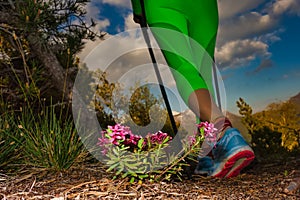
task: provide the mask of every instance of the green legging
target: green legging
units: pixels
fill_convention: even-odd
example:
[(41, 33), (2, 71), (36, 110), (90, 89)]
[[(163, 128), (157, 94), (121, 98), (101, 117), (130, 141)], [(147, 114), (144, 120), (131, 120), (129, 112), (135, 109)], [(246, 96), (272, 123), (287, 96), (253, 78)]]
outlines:
[[(214, 56), (215, 45), (218, 26), (218, 15), (217, 0), (144, 0), (147, 22), (161, 49), (168, 64), (171, 68), (178, 90), (183, 100), (187, 103), (190, 95), (196, 90), (201, 89), (207, 89), (214, 95), (211, 73), (212, 65), (212, 59)], [(140, 15), (142, 12), (140, 0), (132, 0), (133, 11), (135, 15)], [(180, 32), (180, 34), (172, 34), (172, 32), (164, 31), (164, 29)], [(203, 49), (199, 48), (200, 45)]]

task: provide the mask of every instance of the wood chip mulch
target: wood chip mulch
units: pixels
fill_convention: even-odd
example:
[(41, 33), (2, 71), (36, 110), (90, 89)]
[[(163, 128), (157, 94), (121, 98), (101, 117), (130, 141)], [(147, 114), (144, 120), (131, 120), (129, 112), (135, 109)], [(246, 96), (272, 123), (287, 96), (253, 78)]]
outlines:
[(23, 170), (21, 174), (8, 176), (4, 171), (0, 171), (0, 199), (6, 200), (15, 199), (27, 199), (58, 200), (73, 199), (77, 200), (86, 199), (134, 199), (138, 200), (155, 199), (161, 199), (165, 200), (172, 199), (268, 199), (300, 199), (300, 182), (298, 186), (296, 181), (300, 180), (300, 159), (295, 159), (288, 162), (276, 162), (269, 164), (255, 163), (250, 167), (242, 172), (240, 176), (229, 179), (215, 179), (207, 177), (193, 175), (193, 180), (189, 180), (154, 183), (131, 184), (126, 180), (112, 180), (112, 174), (108, 174), (102, 166), (98, 165), (90, 165), (83, 167), (74, 168), (64, 173), (56, 174), (46, 171), (34, 169), (29, 169)]

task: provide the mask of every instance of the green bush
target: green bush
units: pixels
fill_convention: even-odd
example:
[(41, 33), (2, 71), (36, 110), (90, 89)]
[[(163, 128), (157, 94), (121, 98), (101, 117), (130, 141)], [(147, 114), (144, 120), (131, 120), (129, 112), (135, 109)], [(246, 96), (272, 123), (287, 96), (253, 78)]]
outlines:
[(274, 157), (282, 158), (293, 155), (298, 153), (300, 149), (299, 146), (299, 109), (296, 104), (291, 101), (270, 104), (265, 110), (254, 114), (253, 115), (251, 106), (246, 103), (241, 97), (237, 103), (237, 105), (239, 108), (239, 112), (242, 116), (242, 121), (252, 138), (251, 143), (254, 150), (257, 158), (270, 159)]

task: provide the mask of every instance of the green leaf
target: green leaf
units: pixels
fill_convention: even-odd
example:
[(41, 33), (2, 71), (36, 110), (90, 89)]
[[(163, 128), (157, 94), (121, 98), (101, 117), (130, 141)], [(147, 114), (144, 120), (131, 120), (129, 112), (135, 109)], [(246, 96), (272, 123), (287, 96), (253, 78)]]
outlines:
[(106, 162), (106, 165), (113, 165), (117, 163), (119, 161), (112, 160), (110, 160)]
[(142, 175), (138, 175), (139, 180), (140, 179), (144, 179), (149, 177), (149, 175), (147, 174), (140, 174)]
[(201, 128), (200, 131), (200, 135), (204, 135), (204, 128)]
[(178, 177), (181, 182), (182, 180), (182, 176), (181, 178), (182, 175), (181, 174), (176, 176)]
[(143, 148), (144, 139), (142, 137), (138, 142), (138, 148), (141, 149)]
[(131, 184), (134, 183), (135, 179), (135, 177), (131, 177), (130, 182)]
[(138, 164), (132, 164), (125, 162), (124, 165), (130, 169), (133, 170), (138, 169), (136, 168), (140, 165)]
[(124, 178), (128, 176), (129, 174), (129, 172), (124, 173), (121, 177)]
[(111, 171), (116, 168), (118, 168), (116, 167), (120, 164), (119, 163), (115, 163), (115, 164), (111, 166), (106, 170), (107, 172)]
[(170, 138), (171, 137), (167, 136), (162, 143), (162, 144), (166, 144), (170, 139)]
[(123, 171), (125, 169), (119, 169), (116, 173), (116, 175), (120, 175)]
[(113, 131), (110, 129), (106, 129), (107, 134), (108, 133), (112, 133)]
[(171, 177), (171, 174), (166, 174), (165, 179), (169, 181)]
[(119, 155), (119, 149), (120, 151), (119, 147), (116, 147), (112, 148), (112, 150), (115, 155)]

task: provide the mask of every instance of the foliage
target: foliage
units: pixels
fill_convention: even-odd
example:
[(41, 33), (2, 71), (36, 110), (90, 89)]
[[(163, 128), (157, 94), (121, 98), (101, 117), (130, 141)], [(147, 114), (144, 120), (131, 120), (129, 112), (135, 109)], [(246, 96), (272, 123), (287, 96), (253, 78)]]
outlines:
[[(209, 145), (215, 145), (216, 143), (215, 131), (217, 131), (212, 124), (205, 122), (201, 122), (198, 126), (200, 131), (186, 137), (182, 142), (183, 147), (181, 151), (176, 153), (172, 149), (174, 144), (171, 143), (172, 139), (168, 134), (161, 132), (153, 133), (149, 133), (144, 137), (132, 133), (129, 127), (124, 126), (117, 124), (113, 126), (109, 126), (106, 130), (101, 133), (98, 144), (101, 148), (101, 151), (104, 156), (104, 162), (108, 167), (107, 171), (115, 171), (115, 179), (119, 176), (129, 178), (130, 182), (147, 180), (154, 181), (158, 181), (166, 179), (169, 180), (174, 175), (181, 179), (183, 168), (186, 165), (185, 160), (199, 154), (200, 148), (200, 143), (203, 142), (204, 138), (208, 138)], [(173, 153), (167, 153), (168, 151)]]
[(252, 138), (251, 142), (254, 149), (258, 155), (264, 156), (268, 156), (271, 154), (281, 154), (299, 150), (300, 136), (300, 121), (299, 117), (300, 111), (297, 105), (290, 101), (283, 102), (270, 104), (264, 111), (253, 114), (252, 109), (241, 97), (237, 103), (240, 110), (240, 114), (243, 116), (242, 120), (249, 132)]
[(276, 154), (281, 156), (285, 153), (287, 153), (286, 149), (281, 145), (282, 138), (281, 140), (282, 133), (272, 130), (268, 127), (267, 126), (263, 126), (263, 127), (252, 132), (252, 139), (251, 143), (257, 157), (261, 156), (262, 157), (267, 157), (271, 155), (276, 155)]
[[(85, 18), (86, 13), (85, 6), (89, 1), (87, 0), (74, 1), (70, 0), (61, 1), (57, 0), (28, 0), (20, 1), (16, 0), (12, 1), (12, 5), (5, 5), (0, 3), (0, 6), (2, 14), (11, 13), (11, 18), (9, 18), (4, 22), (8, 25), (2, 27), (3, 32), (9, 33), (9, 30), (13, 30), (14, 35), (2, 35), (5, 37), (13, 36), (17, 37), (21, 35), (25, 45), (27, 39), (33, 34), (40, 37), (33, 38), (36, 40), (42, 39), (44, 43), (50, 47), (63, 57), (69, 54), (74, 55), (83, 48), (83, 39), (89, 39), (93, 40), (98, 35), (90, 29), (96, 25), (92, 19), (89, 24)], [(10, 43), (11, 47), (16, 47), (15, 43)], [(15, 21), (8, 21), (14, 16)], [(28, 43), (26, 47), (31, 46)], [(61, 65), (66, 67), (66, 64)]]
[(155, 95), (152, 94), (147, 86), (141, 86), (143, 87), (138, 87), (133, 93), (130, 99), (129, 109), (129, 113), (131, 118), (134, 122), (136, 124), (139, 126), (145, 126), (151, 123), (150, 115), (150, 111), (151, 107), (157, 104), (158, 104), (158, 99), (153, 96)]
[[(109, 125), (115, 124), (118, 122), (130, 127), (133, 132), (137, 132), (139, 128), (148, 126), (147, 130), (159, 130), (166, 132), (170, 135), (174, 135), (170, 119), (164, 106), (162, 98), (157, 98), (150, 90), (150, 88), (148, 84), (142, 86), (137, 82), (134, 87), (130, 88), (129, 95), (122, 92), (122, 85), (108, 81), (107, 77), (107, 73), (98, 70), (95, 72), (86, 72), (96, 80), (92, 87), (95, 87), (95, 98), (92, 103), (97, 115), (100, 125), (104, 130)], [(89, 79), (87, 78), (83, 80)]]
[(270, 127), (271, 130), (276, 131), (281, 133), (281, 145), (291, 151), (299, 146), (300, 138), (300, 121), (299, 117), (300, 111), (297, 107), (297, 105), (290, 101), (286, 101), (286, 102), (270, 104), (266, 110), (256, 115), (257, 119), (261, 120), (262, 118), (263, 120), (266, 125)]
[[(176, 134), (173, 129), (170, 118), (166, 109), (164, 105), (162, 96), (161, 98), (156, 97), (153, 93), (151, 93), (149, 85), (144, 85), (139, 87), (137, 82), (136, 87), (131, 89), (132, 93), (129, 102), (129, 114), (125, 120), (124, 124), (126, 124), (132, 128), (132, 123), (137, 124), (135, 125), (146, 127), (144, 126), (149, 126), (149, 129), (156, 130), (160, 130), (169, 134), (170, 135), (175, 136)], [(132, 130), (135, 132), (138, 130)], [(179, 126), (179, 124), (176, 125)]]
[[(106, 77), (106, 73), (97, 70), (92, 76), (97, 80), (95, 85), (92, 86), (96, 88), (94, 105), (98, 118), (100, 124), (102, 128), (107, 127), (112, 127), (116, 122), (120, 122), (130, 128), (130, 133), (139, 133), (141, 129), (146, 132), (141, 134), (150, 133), (144, 138), (137, 135), (128, 134), (126, 141), (131, 138), (142, 139), (144, 144), (148, 144), (147, 149), (145, 146), (123, 145), (118, 145), (114, 148), (104, 148), (103, 150), (107, 155), (106, 164), (110, 165), (109, 171), (114, 170), (117, 177), (129, 177), (131, 181), (138, 180), (156, 180), (164, 178), (171, 179), (171, 174), (181, 176), (181, 173), (186, 163), (187, 158), (193, 155), (199, 147), (195, 145), (188, 155), (187, 153), (179, 162), (177, 158), (180, 155), (168, 155), (164, 153), (169, 144), (170, 137), (166, 138), (161, 144), (157, 145), (149, 142), (149, 135), (152, 130), (159, 130), (171, 136), (172, 131), (172, 127), (166, 111), (163, 107), (163, 103), (162, 99), (158, 99), (150, 90), (149, 85), (140, 86), (136, 82), (136, 86), (130, 89), (131, 96), (121, 93), (122, 86), (108, 81)], [(149, 170), (158, 169), (166, 169), (161, 166), (173, 166), (162, 174), (162, 170), (152, 173), (145, 173)], [(100, 140), (105, 143), (109, 137), (112, 142), (114, 136), (105, 135)], [(113, 133), (108, 128), (105, 133)], [(125, 137), (121, 133), (118, 137)], [(159, 134), (162, 132), (159, 131), (153, 135)], [(115, 142), (115, 145), (119, 143)]]
[(79, 58), (75, 55), (84, 47), (84, 41), (104, 37), (102, 33), (94, 29), (96, 24), (85, 17), (86, 13), (85, 6), (90, 0), (14, 0), (5, 1), (0, 0), (0, 63), (1, 121), (1, 164), (8, 166), (4, 156), (18, 151), (23, 160), (16, 160), (17, 156), (11, 158), (17, 163), (25, 163), (33, 166), (59, 170), (67, 169), (75, 163), (80, 161), (86, 153), (83, 148), (70, 117), (68, 108), (62, 109), (70, 103), (72, 84), (78, 69)]
[(0, 1), (0, 80), (6, 80), (4, 84), (0, 84), (0, 88), (3, 88), (3, 97), (17, 103), (24, 101), (24, 96), (18, 94), (24, 94), (24, 90), (38, 99), (41, 97), (50, 99), (51, 96), (55, 101), (70, 100), (70, 94), (72, 86), (72, 80), (78, 69), (78, 59), (75, 55), (83, 48), (84, 40), (93, 40), (98, 37), (102, 38), (104, 34), (93, 31), (95, 24), (93, 20), (89, 22), (85, 17), (86, 14), (85, 5), (90, 1), (86, 0), (75, 1), (71, 0), (59, 1), (61, 0), (11, 0), (8, 2)]
[(119, 87), (116, 83), (112, 83), (107, 80), (107, 73), (99, 70), (98, 70), (92, 74), (92, 78), (96, 79), (96, 84), (92, 86), (95, 87), (95, 99), (92, 103), (96, 112), (97, 112), (97, 116), (99, 123), (101, 127), (106, 127), (110, 124), (115, 124), (115, 119), (117, 119), (120, 111), (121, 110), (115, 109), (116, 103), (114, 100), (113, 96), (114, 94), (121, 95), (119, 91)]
[(236, 102), (239, 109), (239, 113), (243, 116), (242, 121), (248, 130), (250, 134), (252, 134), (254, 130), (257, 126), (257, 122), (253, 116), (252, 113), (252, 108), (243, 100), (245, 99), (239, 98), (239, 101)]

